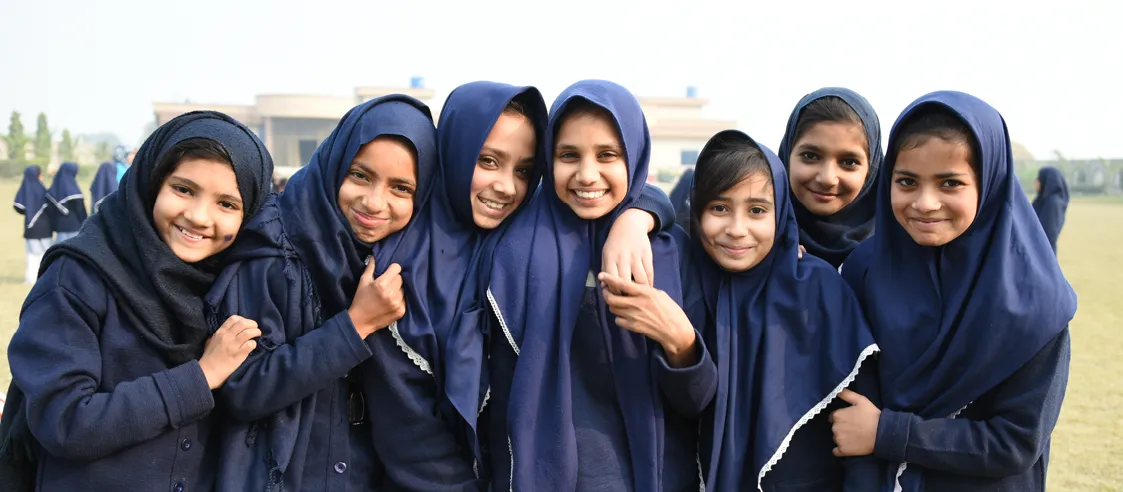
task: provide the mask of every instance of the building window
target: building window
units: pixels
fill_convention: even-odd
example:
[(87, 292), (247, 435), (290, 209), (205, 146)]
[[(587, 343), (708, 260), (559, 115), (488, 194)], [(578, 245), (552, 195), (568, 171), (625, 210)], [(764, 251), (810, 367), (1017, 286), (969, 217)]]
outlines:
[(315, 140), (300, 139), (299, 142), (299, 147), (300, 161), (302, 165), (310, 162), (312, 157), (316, 150), (318, 142)]
[(692, 150), (683, 150), (681, 153), (681, 165), (695, 165), (700, 151)]

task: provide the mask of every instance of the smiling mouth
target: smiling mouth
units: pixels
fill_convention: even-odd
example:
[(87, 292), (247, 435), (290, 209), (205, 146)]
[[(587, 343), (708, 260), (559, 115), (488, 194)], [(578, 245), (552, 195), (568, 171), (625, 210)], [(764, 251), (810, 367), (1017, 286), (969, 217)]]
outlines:
[(593, 202), (603, 198), (609, 190), (605, 189), (603, 190), (592, 191), (578, 190), (571, 190), (573, 194), (577, 197), (578, 201)]
[(733, 247), (722, 245), (718, 245), (721, 249), (725, 251), (728, 255), (736, 257), (745, 255), (753, 249), (753, 246), (739, 247)]
[(489, 200), (482, 197), (477, 197), (480, 202), (490, 211), (499, 212), (505, 211), (511, 204)]
[(207, 237), (204, 235), (192, 232), (185, 228), (178, 225), (172, 225), (186, 238), (192, 241), (201, 241)]
[(375, 228), (387, 222), (389, 219), (380, 218), (369, 215), (354, 209), (352, 209), (352, 213), (359, 225), (365, 228)]

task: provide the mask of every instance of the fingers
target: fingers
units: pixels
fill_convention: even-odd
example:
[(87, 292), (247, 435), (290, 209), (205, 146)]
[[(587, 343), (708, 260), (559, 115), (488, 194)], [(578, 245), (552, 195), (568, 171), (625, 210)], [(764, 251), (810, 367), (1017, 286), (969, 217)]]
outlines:
[(868, 402), (868, 399), (861, 395), (849, 389), (845, 389), (838, 395), (841, 399), (852, 405), (857, 405), (864, 402)]
[(242, 317), (237, 315), (231, 315), (226, 319), (220, 327), (216, 331), (216, 336), (220, 332), (228, 331), (246, 319)]
[(845, 456), (842, 452), (839, 447), (834, 447), (836, 448), (833, 448), (832, 452), (835, 457), (845, 457)]
[(611, 290), (615, 293), (626, 296), (634, 295), (639, 293), (640, 289), (638, 285), (621, 277), (612, 276), (602, 273), (598, 275), (598, 279), (603, 283)]
[(632, 277), (637, 284), (651, 286), (651, 280), (648, 272), (652, 272), (653, 270), (647, 268), (647, 266), (641, 257), (632, 267)]
[[(400, 282), (401, 266), (397, 263), (392, 263), (383, 274), (378, 277), (380, 279), (391, 279), (395, 277), (398, 277), (399, 284)], [(373, 266), (373, 261), (371, 263)]]
[(615, 260), (610, 259), (606, 255), (603, 261), (602, 259), (602, 274), (607, 274), (615, 277), (619, 277), (620, 275), (618, 264)]
[(654, 273), (653, 258), (651, 254), (646, 254), (642, 259), (643, 266), (647, 279), (646, 285), (654, 287)]

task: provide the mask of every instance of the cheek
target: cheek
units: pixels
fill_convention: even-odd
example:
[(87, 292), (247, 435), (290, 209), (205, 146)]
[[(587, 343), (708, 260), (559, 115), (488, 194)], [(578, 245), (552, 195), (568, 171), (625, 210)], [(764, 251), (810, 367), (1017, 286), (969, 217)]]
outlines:
[(492, 180), (490, 176), (491, 171), (481, 168), (477, 166), (474, 171), (470, 191), (470, 196), (474, 197), (489, 186)]
[(958, 217), (966, 230), (975, 219), (977, 214), (978, 196), (977, 190), (972, 189), (964, 192), (957, 197), (956, 208)]
[(861, 192), (865, 184), (866, 179), (868, 175), (868, 167), (863, 166), (856, 170), (842, 174), (840, 181), (849, 189), (852, 194), (856, 195)]
[(721, 219), (705, 213), (701, 216), (700, 225), (704, 243), (708, 244), (713, 242), (720, 235), (724, 225)]
[(355, 185), (345, 180), (338, 192), (338, 204), (341, 210), (345, 213), (349, 207), (348, 206), (354, 199), (355, 195), (358, 193)]
[(797, 158), (793, 158), (790, 162), (789, 169), (789, 182), (793, 185), (800, 184), (814, 179), (815, 175), (815, 171), (814, 167), (803, 163)]
[(413, 198), (403, 198), (395, 197), (390, 203), (391, 213), (398, 230), (405, 227), (411, 219), (414, 207)]
[(618, 161), (607, 166), (602, 170), (602, 174), (610, 187), (614, 193), (622, 196), (626, 194), (629, 190), (628, 170), (626, 164), (622, 161)]

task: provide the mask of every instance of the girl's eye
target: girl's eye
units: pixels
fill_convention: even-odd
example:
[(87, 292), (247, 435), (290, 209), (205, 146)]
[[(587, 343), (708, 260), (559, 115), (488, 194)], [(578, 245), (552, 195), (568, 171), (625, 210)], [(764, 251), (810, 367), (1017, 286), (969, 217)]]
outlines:
[(396, 185), (391, 188), (395, 191), (409, 195), (412, 195), (414, 192), (410, 187), (402, 185)]
[(498, 167), (498, 162), (493, 158), (489, 156), (480, 156), (477, 162), (484, 167), (490, 169), (494, 169)]
[(604, 160), (611, 160), (616, 158), (617, 156), (615, 153), (611, 152), (602, 152), (598, 157), (599, 159)]
[(753, 207), (749, 210), (751, 214), (763, 214), (768, 213), (766, 212), (768, 211), (761, 207)]
[(723, 205), (714, 205), (710, 207), (710, 211), (717, 213), (724, 213), (728, 211), (728, 209)]
[(516, 169), (516, 175), (522, 179), (525, 180), (529, 179), (531, 174), (531, 167), (521, 167)]
[(171, 185), (171, 186), (176, 192), (184, 194), (191, 194), (191, 190), (188, 188), (184, 186), (180, 185)]
[(220, 206), (229, 210), (234, 211), (238, 210), (238, 206), (232, 202), (224, 201), (219, 203)]
[(559, 155), (559, 158), (566, 160), (570, 160), (578, 158), (577, 154), (573, 152), (564, 152)]
[(811, 152), (804, 152), (800, 154), (800, 158), (810, 161), (815, 160), (819, 157), (817, 155)]
[(915, 181), (911, 178), (900, 178), (895, 181), (898, 185), (905, 187), (911, 187), (916, 185)]
[(366, 176), (362, 173), (358, 171), (351, 171), (348, 173), (350, 177), (351, 176), (364, 181), (368, 181), (367, 180)]
[(943, 182), (942, 186), (946, 188), (955, 188), (966, 185), (961, 181), (953, 179), (950, 179)]
[(841, 162), (842, 166), (848, 169), (854, 169), (859, 168), (861, 164), (859, 161), (851, 159), (846, 159)]

